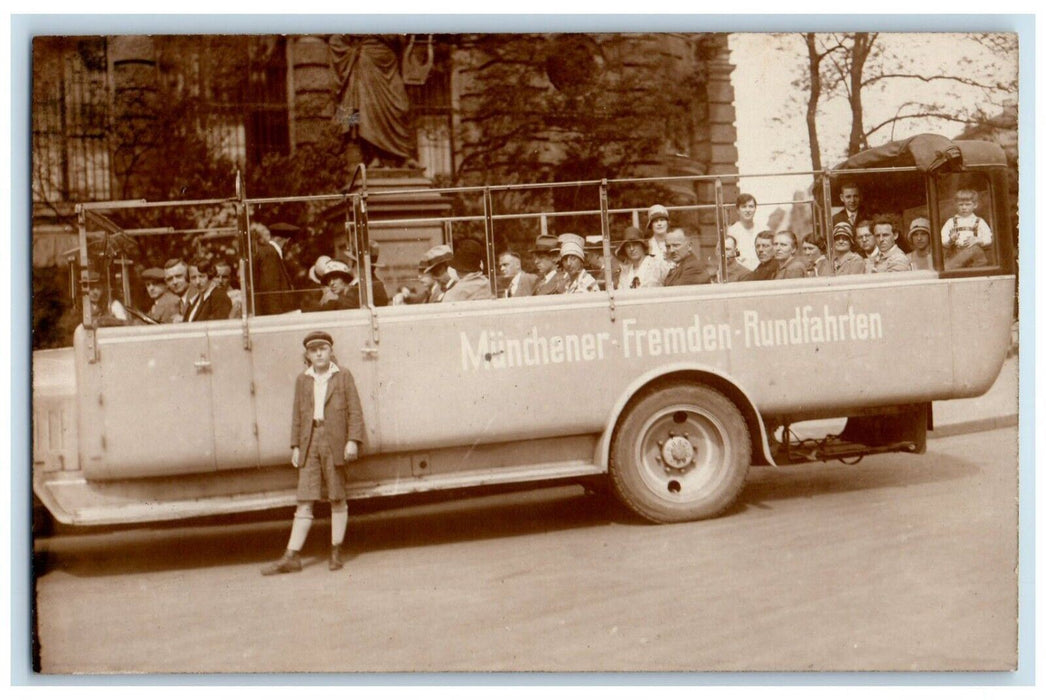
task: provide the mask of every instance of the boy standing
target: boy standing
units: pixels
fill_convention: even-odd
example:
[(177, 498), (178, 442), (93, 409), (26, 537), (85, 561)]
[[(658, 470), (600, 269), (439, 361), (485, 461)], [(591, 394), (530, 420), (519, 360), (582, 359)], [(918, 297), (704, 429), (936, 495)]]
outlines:
[(314, 331), (304, 337), (306, 363), (310, 366), (296, 379), (292, 418), (291, 443), (291, 464), (298, 469), (297, 506), (287, 549), (280, 560), (262, 569), (262, 575), (298, 572), (302, 569), (300, 554), (313, 519), (313, 502), (327, 499), (331, 504), (331, 546), (329, 569), (333, 571), (343, 568), (340, 549), (346, 530), (348, 517), (345, 484), (345, 465), (358, 459), (363, 437), (363, 415), (358, 395), (351, 373), (337, 366), (332, 355), (333, 340), (327, 332)]
[(952, 269), (983, 266), (989, 264), (983, 249), (992, 244), (992, 232), (988, 224), (975, 213), (978, 203), (978, 192), (972, 189), (959, 189), (956, 194), (957, 213), (942, 226), (941, 236), (945, 254), (945, 269)]

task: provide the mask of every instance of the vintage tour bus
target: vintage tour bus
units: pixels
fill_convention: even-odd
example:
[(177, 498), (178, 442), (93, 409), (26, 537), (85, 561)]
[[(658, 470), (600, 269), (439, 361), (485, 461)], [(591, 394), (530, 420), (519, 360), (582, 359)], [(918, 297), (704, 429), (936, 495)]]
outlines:
[[(860, 274), (614, 290), (611, 254), (628, 223), (641, 222), (636, 204), (617, 205), (646, 179), (456, 188), (438, 193), (479, 200), (482, 213), (436, 221), (451, 245), (462, 228), (478, 232), (487, 243), (486, 270), (496, 270), (495, 231), (507, 222), (526, 219), (546, 231), (564, 211), (519, 212), (493, 206), (497, 197), (530, 188), (587, 188), (597, 206), (569, 214), (588, 217), (602, 260), (600, 291), (445, 303), (375, 306), (372, 291), (374, 268), (366, 255), (360, 257), (360, 309), (262, 314), (252, 287), (251, 216), (278, 201), (330, 207), (349, 250), (370, 250), (370, 193), (362, 167), (347, 192), (313, 197), (250, 199), (240, 186), (236, 197), (198, 202), (110, 202), (79, 205), (84, 318), (71, 349), (34, 353), (34, 494), (58, 522), (75, 525), (135, 523), (292, 506), (297, 475), (289, 464), (290, 397), (303, 361), (301, 338), (318, 328), (333, 335), (336, 361), (352, 371), (360, 393), (366, 430), (363, 458), (349, 469), (352, 499), (500, 484), (567, 481), (605, 483), (630, 510), (655, 523), (718, 516), (741, 495), (750, 466), (854, 458), (878, 452), (924, 452), (934, 401), (980, 395), (993, 384), (1008, 351), (1015, 294), (1015, 241), (1004, 153), (997, 145), (925, 135), (859, 153), (830, 171), (809, 174), (813, 194), (805, 206), (813, 232), (829, 240), (843, 188), (859, 187), (862, 209), (893, 213), (902, 224), (900, 244), (907, 249), (909, 225), (917, 218), (929, 219), (931, 268), (886, 274)], [(160, 214), (184, 207), (227, 207), (233, 213), (244, 302), (240, 317), (199, 323), (100, 325), (87, 304), (88, 224), (104, 220), (106, 236), (135, 236), (119, 217), (146, 209)], [(973, 262), (955, 266), (941, 230), (956, 220), (959, 200), (972, 190), (982, 225)], [(721, 189), (742, 174), (669, 178), (704, 183), (715, 199), (687, 207), (715, 212), (720, 243), (734, 214)], [(847, 416), (844, 431), (796, 451), (788, 427), (796, 421)], [(381, 196), (413, 198), (419, 191), (392, 192)], [(720, 280), (728, 262), (719, 245)]]

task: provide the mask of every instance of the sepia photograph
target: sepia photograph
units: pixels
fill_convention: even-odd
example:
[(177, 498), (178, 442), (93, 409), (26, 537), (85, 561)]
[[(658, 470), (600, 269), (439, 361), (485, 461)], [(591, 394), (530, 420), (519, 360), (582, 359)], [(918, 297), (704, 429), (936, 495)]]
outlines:
[(351, 674), (672, 672), (1016, 672), (1027, 621), (1019, 616), (1019, 189), (1020, 67), (1024, 36), (1016, 31), (900, 31), (859, 25), (862, 31), (738, 31), (694, 15), (647, 30), (449, 31), (454, 19), (411, 18), (412, 32), (365, 33), (352, 18), (301, 15), (286, 33), (231, 29), (202, 32), (34, 32), (28, 37), (27, 126), (26, 220), (31, 250), (31, 484), (20, 497), (31, 511), (30, 665), (37, 680), (156, 674)]

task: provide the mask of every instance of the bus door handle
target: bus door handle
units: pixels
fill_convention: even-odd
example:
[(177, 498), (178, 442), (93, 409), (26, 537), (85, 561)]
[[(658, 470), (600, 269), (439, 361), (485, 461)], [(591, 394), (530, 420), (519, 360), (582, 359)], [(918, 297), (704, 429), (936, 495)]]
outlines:
[(209, 371), (211, 366), (211, 362), (207, 358), (205, 355), (201, 355), (200, 359), (193, 363), (198, 373), (201, 373)]

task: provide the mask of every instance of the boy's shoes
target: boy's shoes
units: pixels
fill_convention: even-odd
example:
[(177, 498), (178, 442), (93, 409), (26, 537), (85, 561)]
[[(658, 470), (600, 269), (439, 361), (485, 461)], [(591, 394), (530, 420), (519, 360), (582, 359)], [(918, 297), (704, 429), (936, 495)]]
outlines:
[(329, 570), (334, 571), (342, 569), (344, 564), (343, 563), (340, 545), (332, 545), (329, 562)]
[(298, 572), (302, 571), (302, 564), (299, 553), (296, 551), (288, 549), (279, 560), (265, 567), (261, 571), (262, 575), (266, 576), (285, 573)]

